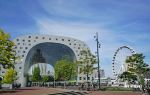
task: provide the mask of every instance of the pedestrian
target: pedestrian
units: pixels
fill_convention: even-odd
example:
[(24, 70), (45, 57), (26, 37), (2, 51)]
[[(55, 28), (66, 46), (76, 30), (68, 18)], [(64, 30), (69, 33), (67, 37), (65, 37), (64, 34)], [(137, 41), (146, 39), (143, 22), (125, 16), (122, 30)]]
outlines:
[(82, 91), (84, 88), (84, 84), (82, 82), (81, 87)]
[(93, 90), (95, 91), (96, 86), (93, 82)]

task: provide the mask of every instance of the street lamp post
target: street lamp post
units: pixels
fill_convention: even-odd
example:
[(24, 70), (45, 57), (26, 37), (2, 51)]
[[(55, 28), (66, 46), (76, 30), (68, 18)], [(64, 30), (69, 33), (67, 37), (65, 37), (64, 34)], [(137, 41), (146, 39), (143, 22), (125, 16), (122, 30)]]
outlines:
[(96, 31), (96, 36), (93, 37), (96, 39), (97, 46), (97, 50), (96, 54), (97, 52), (97, 57), (98, 69), (98, 85), (100, 89), (100, 84), (101, 86), (100, 81), (100, 67), (99, 62), (100, 64), (99, 55), (99, 49), (101, 45), (100, 44), (98, 38), (98, 33)]

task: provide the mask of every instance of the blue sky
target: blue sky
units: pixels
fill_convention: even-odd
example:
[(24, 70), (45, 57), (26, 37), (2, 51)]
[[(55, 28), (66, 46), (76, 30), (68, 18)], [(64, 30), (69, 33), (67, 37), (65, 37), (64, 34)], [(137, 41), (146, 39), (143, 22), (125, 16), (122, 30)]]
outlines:
[(0, 27), (5, 31), (11, 34), (12, 38), (13, 39), (21, 35), (28, 34), (44, 34), (57, 35), (73, 37), (81, 40), (86, 42), (88, 46), (89, 46), (93, 53), (96, 51), (96, 43), (93, 37), (96, 32), (100, 33), (99, 34), (99, 39), (102, 45), (100, 49), (100, 54), (101, 66), (105, 71), (107, 76), (112, 76), (112, 67), (111, 62), (115, 51), (119, 46), (127, 45), (133, 48), (137, 52), (144, 53), (145, 57), (145, 62), (150, 64), (150, 5), (150, 0), (85, 0), (28, 0), (0, 0)]

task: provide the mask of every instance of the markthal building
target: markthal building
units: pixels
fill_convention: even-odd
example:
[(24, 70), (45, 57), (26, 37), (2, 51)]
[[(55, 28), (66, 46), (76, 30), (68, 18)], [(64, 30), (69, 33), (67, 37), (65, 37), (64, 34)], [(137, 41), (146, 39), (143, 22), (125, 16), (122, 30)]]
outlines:
[[(16, 45), (15, 47), (16, 55), (17, 56), (21, 57), (17, 60), (16, 61), (15, 68), (17, 72), (17, 77), (18, 77), (16, 81), (21, 84), (22, 87), (25, 87), (27, 83), (27, 75), (32, 75), (34, 67), (39, 66), (41, 75), (49, 75), (54, 76), (54, 66), (57, 61), (61, 59), (65, 56), (67, 56), (70, 60), (74, 61), (79, 60), (80, 56), (80, 51), (84, 49), (89, 49), (87, 45), (82, 41), (73, 38), (61, 36), (43, 35), (26, 35), (17, 38), (13, 40)], [(77, 77), (77, 82), (83, 81), (84, 78), (81, 78), (85, 76), (78, 74)], [(6, 69), (1, 69), (0, 74), (3, 75), (6, 71)], [(79, 71), (79, 68), (78, 69)]]

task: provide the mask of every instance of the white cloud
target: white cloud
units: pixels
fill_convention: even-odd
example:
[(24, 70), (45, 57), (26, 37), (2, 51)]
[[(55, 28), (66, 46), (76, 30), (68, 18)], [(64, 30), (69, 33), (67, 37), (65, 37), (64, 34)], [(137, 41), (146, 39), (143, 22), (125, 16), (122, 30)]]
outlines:
[(66, 0), (50, 0), (50, 1), (48, 0), (45, 2), (39, 0), (40, 3), (39, 3), (44, 10), (50, 14), (62, 16), (67, 16), (82, 17), (88, 17), (93, 15), (93, 12), (91, 11), (90, 10), (86, 11), (84, 10), (88, 8), (89, 9), (89, 5), (87, 8), (87, 5), (88, 1), (86, 1), (86, 3), (81, 1), (79, 2), (75, 0), (68, 0), (70, 1)]
[(69, 36), (77, 38), (81, 40), (88, 40), (90, 36), (92, 36), (93, 35), (94, 37), (94, 33), (98, 32), (100, 29), (89, 26), (91, 25), (80, 23), (76, 23), (62, 22), (54, 21), (47, 19), (43, 20), (37, 20), (38, 25), (39, 27), (40, 33), (49, 34), (56, 35), (60, 35)]
[[(37, 25), (39, 28), (40, 33), (43, 34), (58, 35), (63, 36), (67, 36), (71, 37), (76, 38), (83, 41), (87, 43), (87, 44), (93, 52), (93, 54), (96, 50), (96, 42), (94, 40), (94, 36), (97, 31), (99, 34), (99, 39), (101, 43), (102, 41), (102, 48), (100, 50), (100, 57), (102, 68), (105, 69), (107, 64), (107, 67), (109, 67), (109, 69), (106, 69), (106, 75), (109, 76), (107, 75), (111, 76), (111, 73), (110, 73), (112, 69), (111, 62), (113, 55), (116, 49), (121, 46), (121, 44), (117, 42), (118, 35), (113, 34), (113, 33), (108, 30), (107, 30), (97, 27), (97, 25), (78, 22), (78, 23), (63, 22), (53, 21), (48, 19), (40, 20), (38, 18), (37, 23)], [(109, 63), (105, 63), (105, 61), (107, 58)]]

